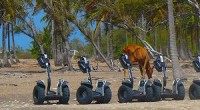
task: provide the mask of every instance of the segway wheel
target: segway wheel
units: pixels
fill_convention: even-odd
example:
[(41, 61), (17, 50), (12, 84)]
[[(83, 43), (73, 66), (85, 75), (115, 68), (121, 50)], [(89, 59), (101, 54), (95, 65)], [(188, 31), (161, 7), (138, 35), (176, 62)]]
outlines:
[(157, 85), (154, 85), (153, 88), (153, 101), (160, 101), (161, 99), (161, 88), (162, 90), (161, 86)]
[(189, 96), (191, 100), (195, 100), (200, 99), (200, 86), (194, 83), (190, 86), (189, 91)]
[(76, 95), (77, 100), (79, 103), (80, 104), (90, 104), (92, 102), (93, 98), (93, 93), (92, 89), (86, 86), (82, 85), (78, 88)]
[(37, 85), (36, 85), (33, 90), (33, 98), (34, 104), (43, 104), (45, 99), (45, 88), (41, 87)]
[(146, 102), (150, 102), (153, 101), (153, 88), (151, 86), (147, 86), (146, 89), (146, 95), (145, 100)]
[(183, 84), (180, 84), (177, 89), (178, 90), (178, 94), (177, 95), (174, 99), (175, 100), (184, 100), (185, 94), (185, 89)]
[(104, 96), (102, 98), (98, 98), (96, 102), (97, 103), (103, 103), (101, 104), (105, 103), (103, 104), (108, 103), (109, 103), (112, 97), (112, 93), (110, 87), (108, 85), (106, 88), (105, 86), (104, 92)]
[(132, 100), (133, 93), (132, 88), (131, 88), (127, 86), (124, 85), (120, 86), (120, 87), (118, 91), (118, 98), (120, 103), (125, 103), (133, 101)]
[(68, 86), (66, 86), (62, 88), (62, 93), (63, 93), (61, 98), (59, 99), (59, 103), (64, 104), (68, 104), (68, 103), (70, 96), (70, 92)]

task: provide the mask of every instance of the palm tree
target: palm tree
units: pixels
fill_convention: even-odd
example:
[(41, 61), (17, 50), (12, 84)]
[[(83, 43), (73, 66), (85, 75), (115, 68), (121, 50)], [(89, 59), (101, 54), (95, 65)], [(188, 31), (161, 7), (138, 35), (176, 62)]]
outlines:
[(16, 62), (14, 62), (11, 52), (11, 48), (10, 37), (11, 30), (10, 29), (10, 24), (12, 23), (8, 23), (7, 26), (7, 31), (8, 45), (8, 56), (10, 60), (11, 64), (16, 64)]
[(3, 58), (2, 67), (11, 67), (10, 63), (9, 63), (7, 54), (6, 49), (6, 24), (8, 24), (4, 22), (3, 25), (3, 32), (2, 41), (3, 53), (2, 51), (3, 55)]
[(12, 40), (13, 52), (14, 58), (17, 64), (18, 63), (20, 62), (17, 56), (16, 52), (15, 39), (14, 34), (13, 23), (11, 23), (11, 28)]
[(180, 69), (180, 65), (179, 63), (177, 50), (176, 43), (176, 36), (174, 22), (173, 8), (173, 4), (172, 0), (168, 0), (168, 16), (169, 22), (170, 38), (170, 49), (172, 62), (173, 76), (174, 79), (182, 77), (181, 76)]

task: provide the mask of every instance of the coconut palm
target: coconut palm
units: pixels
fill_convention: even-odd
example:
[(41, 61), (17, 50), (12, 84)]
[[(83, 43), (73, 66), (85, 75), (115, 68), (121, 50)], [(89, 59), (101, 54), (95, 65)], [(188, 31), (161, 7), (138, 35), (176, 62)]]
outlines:
[(170, 49), (172, 62), (173, 76), (174, 79), (179, 78), (181, 78), (180, 68), (180, 64), (179, 63), (177, 50), (176, 43), (176, 35), (175, 30), (174, 19), (173, 8), (173, 4), (172, 0), (168, 0), (168, 14), (169, 14), (168, 16), (169, 22), (170, 38)]

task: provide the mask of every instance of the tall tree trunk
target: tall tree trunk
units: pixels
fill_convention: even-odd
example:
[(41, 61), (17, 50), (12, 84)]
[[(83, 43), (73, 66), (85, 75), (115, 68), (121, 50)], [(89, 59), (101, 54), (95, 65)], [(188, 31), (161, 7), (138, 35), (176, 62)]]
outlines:
[(177, 31), (176, 35), (177, 43), (177, 47), (178, 57), (180, 57), (180, 34), (179, 36), (180, 32), (179, 26), (176, 26), (176, 33)]
[(110, 35), (108, 34), (109, 32), (109, 30), (107, 30), (106, 33), (106, 41), (107, 51), (107, 55), (106, 57), (108, 60), (110, 53), (109, 47), (110, 49), (109, 45), (109, 41), (110, 37), (109, 39)]
[(172, 0), (168, 0), (168, 17), (169, 21), (170, 37), (170, 49), (172, 61), (173, 77), (174, 79), (179, 78), (181, 78), (180, 67), (179, 61), (178, 58), (176, 43), (176, 36), (174, 24), (174, 20), (173, 9), (173, 4)]
[(191, 53), (194, 54), (194, 49), (195, 41), (194, 43), (195, 40), (195, 36), (194, 38), (195, 34), (194, 29), (196, 28), (192, 27), (191, 36)]
[(2, 67), (11, 67), (11, 65), (8, 60), (6, 49), (6, 24), (8, 23), (3, 23), (3, 31), (2, 42), (3, 54), (3, 58)]
[[(169, 44), (170, 46), (169, 37), (168, 38), (169, 34), (167, 34), (166, 45), (166, 54), (169, 59), (170, 54), (169, 56), (169, 46), (170, 48)], [(166, 25), (166, 32), (170, 31), (169, 30)]]
[(70, 47), (68, 38), (63, 39), (64, 41), (64, 49), (63, 62), (64, 60), (63, 64), (65, 65), (67, 62), (67, 69), (68, 71), (72, 71), (73, 69), (72, 63), (71, 62), (70, 51)]
[(62, 64), (61, 60), (60, 62), (60, 57), (59, 53), (60, 53), (58, 46), (58, 37), (57, 28), (56, 31), (53, 36), (53, 42), (52, 40), (53, 44), (53, 48), (54, 58), (54, 62), (55, 66), (61, 66)]
[[(57, 42), (58, 36), (58, 31), (57, 33), (58, 29), (58, 26), (57, 28), (58, 23), (56, 23), (56, 22), (53, 18), (51, 21), (51, 30), (50, 34), (51, 32), (52, 44), (52, 52), (54, 61), (54, 65), (57, 66), (61, 66), (62, 64), (62, 62), (60, 60), (60, 55), (57, 53), (59, 53), (58, 48), (58, 40)], [(50, 0), (50, 4), (52, 8), (53, 12), (54, 12), (54, 6), (55, 8), (53, 0)]]
[(180, 30), (179, 39), (179, 54), (181, 58), (185, 60), (186, 58), (186, 56), (185, 56), (183, 48), (184, 48), (183, 45), (184, 39), (183, 38), (183, 34), (182, 25), (181, 23), (179, 30), (180, 28), (179, 32)]
[(114, 68), (113, 65), (112, 60), (113, 62), (114, 56), (114, 48), (113, 43), (114, 45), (114, 38), (112, 30), (113, 32), (113, 25), (110, 25), (111, 36), (110, 37), (110, 63), (112, 67), (113, 68)]
[(126, 46), (128, 46), (128, 41), (127, 30), (126, 33)]
[(200, 41), (199, 36), (199, 11), (195, 6), (195, 20), (194, 18), (195, 22), (194, 20), (195, 26), (195, 36), (196, 34), (195, 38), (196, 36), (197, 49), (197, 53), (199, 56), (200, 52), (200, 44), (199, 39)]
[(39, 47), (41, 54), (45, 54), (44, 49), (41, 43), (37, 41), (36, 41)]
[(14, 33), (13, 24), (11, 24), (11, 26), (12, 38), (13, 52), (16, 63), (19, 63), (20, 62), (18, 58), (16, 53), (15, 40)]
[(157, 52), (158, 49), (157, 48), (157, 35), (156, 26), (154, 30), (154, 35), (153, 39), (154, 43), (154, 48)]
[(12, 56), (11, 52), (10, 41), (10, 31), (11, 33), (10, 28), (10, 23), (8, 23), (7, 26), (7, 30), (8, 44), (8, 54), (11, 64), (15, 64), (15, 63)]
[(189, 43), (187, 36), (188, 36), (187, 33), (187, 25), (185, 17), (184, 19), (184, 28), (185, 32), (184, 30), (184, 36), (185, 42), (184, 42), (186, 49), (184, 49), (185, 51), (185, 55), (188, 56), (186, 57), (191, 59), (192, 56), (190, 56), (189, 51), (189, 45), (188, 41)]
[(159, 48), (160, 53), (162, 53), (162, 41), (163, 43), (162, 38), (161, 27), (159, 27), (159, 45), (160, 43)]
[[(97, 38), (97, 45), (100, 50), (101, 50), (101, 27), (99, 27)], [(101, 58), (97, 52), (97, 58), (98, 56), (97, 60), (100, 60)]]

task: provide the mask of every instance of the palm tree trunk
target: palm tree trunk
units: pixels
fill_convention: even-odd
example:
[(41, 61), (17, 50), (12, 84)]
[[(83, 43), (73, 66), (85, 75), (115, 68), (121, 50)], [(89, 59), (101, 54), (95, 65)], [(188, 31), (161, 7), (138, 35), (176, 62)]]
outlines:
[(56, 31), (54, 35), (53, 36), (53, 42), (52, 40), (53, 44), (53, 51), (54, 55), (53, 53), (54, 58), (54, 62), (55, 66), (61, 66), (62, 64), (62, 62), (60, 62), (60, 55), (59, 54), (60, 50), (59, 52), (58, 41), (58, 35), (57, 30), (59, 29), (56, 29)]
[(180, 37), (179, 42), (179, 47), (180, 53), (179, 54), (181, 58), (185, 60), (186, 58), (186, 56), (185, 56), (183, 48), (184, 48), (183, 43), (184, 42), (183, 35), (182, 25), (181, 24), (179, 30), (180, 28), (180, 32), (179, 36), (180, 34), (179, 39)]
[(15, 40), (14, 33), (13, 24), (11, 24), (11, 26), (12, 38), (13, 52), (16, 63), (19, 63), (20, 62), (18, 58), (16, 53)]
[(173, 9), (173, 4), (172, 0), (168, 0), (168, 15), (169, 13), (168, 17), (169, 21), (170, 37), (170, 49), (172, 61), (173, 77), (174, 79), (179, 78), (181, 78), (180, 67), (180, 66), (178, 58), (176, 43), (176, 36), (174, 24), (174, 20)]
[(2, 42), (3, 54), (3, 58), (2, 67), (11, 67), (11, 66), (8, 60), (6, 49), (6, 24), (8, 23), (3, 23), (3, 31)]
[(157, 52), (157, 37), (156, 26), (154, 30), (154, 35), (153, 39), (154, 43), (154, 48)]
[[(100, 50), (101, 50), (100, 41), (101, 37), (100, 39), (101, 35), (101, 27), (99, 27), (97, 38), (97, 45)], [(98, 53), (97, 52), (98, 59), (97, 60), (101, 59), (100, 58)]]
[[(167, 57), (171, 56), (169, 54), (169, 46), (170, 48), (169, 44), (170, 46), (169, 38), (167, 36), (166, 43), (166, 53)], [(166, 32), (170, 31), (169, 30), (166, 25)], [(169, 36), (169, 34), (166, 35)]]
[(114, 58), (114, 54), (113, 45), (114, 44), (113, 41), (113, 37), (114, 39), (113, 35), (112, 30), (113, 32), (113, 27), (114, 26), (110, 25), (110, 29), (109, 30), (111, 31), (110, 42), (110, 59), (113, 59)]
[(161, 28), (160, 26), (158, 30), (159, 30), (159, 42), (160, 46), (159, 44), (159, 50), (161, 54), (162, 52), (162, 41), (163, 43), (162, 39)]
[(106, 42), (107, 50), (107, 54), (106, 58), (108, 59), (110, 54), (109, 47), (110, 49), (109, 44), (109, 36), (108, 32), (110, 31), (106, 31)]
[[(66, 63), (67, 62), (67, 68), (68, 66), (67, 70), (69, 71), (72, 71), (73, 69), (73, 67), (71, 61), (70, 52), (69, 54), (70, 50), (70, 47), (68, 38), (67, 38), (65, 39), (64, 40), (64, 51), (63, 60), (64, 62), (63, 63)], [(65, 62), (65, 61), (66, 61), (66, 62)]]
[(7, 29), (8, 43), (8, 54), (11, 64), (15, 64), (15, 63), (12, 56), (11, 52), (10, 41), (10, 31), (11, 33), (10, 28), (10, 23), (7, 24)]
[(196, 7), (195, 9), (195, 20), (194, 18), (195, 22), (194, 20), (195, 25), (195, 29), (196, 33), (195, 31), (196, 35), (195, 33), (196, 37), (197, 49), (198, 56), (200, 53), (200, 48), (199, 35), (199, 24), (198, 26), (199, 18), (199, 11)]

